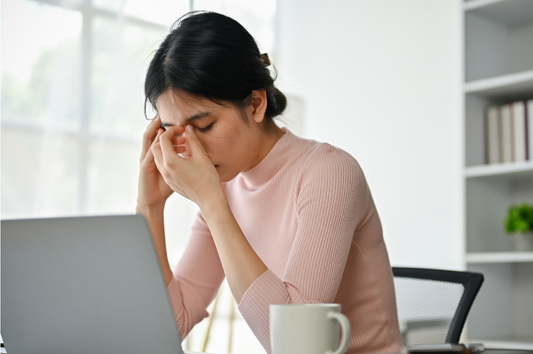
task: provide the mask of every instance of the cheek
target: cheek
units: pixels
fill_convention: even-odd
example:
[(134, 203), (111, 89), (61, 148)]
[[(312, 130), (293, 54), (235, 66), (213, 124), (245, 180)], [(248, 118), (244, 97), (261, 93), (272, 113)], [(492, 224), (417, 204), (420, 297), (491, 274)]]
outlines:
[[(207, 152), (211, 154), (220, 155), (221, 153), (226, 154), (234, 152), (236, 144), (238, 146), (238, 136), (235, 134), (229, 134), (228, 135), (226, 131), (224, 134), (219, 134), (205, 135), (203, 138), (202, 143)], [(209, 151), (206, 150), (209, 149)]]
[(241, 127), (242, 121), (236, 120), (241, 118), (236, 118), (235, 121), (221, 123), (212, 132), (199, 136), (204, 148), (212, 160), (212, 161), (220, 163), (224, 161), (227, 163), (232, 161), (234, 158), (238, 158), (242, 153), (241, 149), (243, 144), (242, 137), (243, 132)]
[(224, 149), (221, 143), (221, 139), (214, 138), (210, 136), (204, 136), (199, 138), (201, 139), (200, 140), (204, 149), (212, 161), (217, 159), (217, 155), (220, 155), (220, 151)]

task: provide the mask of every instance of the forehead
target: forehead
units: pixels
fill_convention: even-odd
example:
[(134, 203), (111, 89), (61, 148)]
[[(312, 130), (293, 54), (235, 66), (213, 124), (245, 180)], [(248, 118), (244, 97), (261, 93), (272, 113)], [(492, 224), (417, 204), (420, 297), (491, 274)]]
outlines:
[(227, 107), (225, 107), (203, 97), (193, 95), (180, 90), (167, 90), (159, 96), (156, 102), (157, 109), (163, 123), (181, 124), (192, 118), (198, 119), (199, 115), (204, 116), (215, 113)]

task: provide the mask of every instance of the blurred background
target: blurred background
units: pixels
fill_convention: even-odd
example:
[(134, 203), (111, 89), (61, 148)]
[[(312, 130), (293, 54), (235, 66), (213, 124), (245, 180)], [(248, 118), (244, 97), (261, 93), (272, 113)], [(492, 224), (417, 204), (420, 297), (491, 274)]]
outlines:
[[(465, 156), (469, 137), (465, 131), (464, 95), (465, 6), (462, 0), (433, 1), (421, 0), (98, 0), (1, 0), (1, 218), (11, 218), (134, 213), (135, 209), (140, 141), (147, 122), (143, 110), (144, 74), (152, 56), (174, 21), (190, 10), (205, 9), (225, 13), (242, 23), (272, 60), (278, 76), (277, 85), (289, 98), (289, 108), (278, 122), (301, 136), (331, 143), (349, 152), (358, 160), (364, 170), (383, 223), (385, 237), (392, 265), (453, 269), (467, 269), (467, 241)], [(264, 353), (236, 309), (226, 285), (222, 287), (208, 345), (204, 347), (209, 320), (198, 325), (184, 342), (187, 350), (220, 353)], [(186, 243), (196, 205), (173, 195), (165, 212), (169, 258), (176, 263)], [(473, 20), (477, 20), (475, 6), (491, 3), (525, 3), (521, 0), (471, 0)], [(474, 70), (494, 52), (481, 50), (469, 65)], [(495, 268), (501, 279), (513, 279), (513, 268)], [(533, 290), (531, 279), (524, 287), (522, 305)], [(518, 309), (499, 316), (511, 324)], [(531, 24), (520, 34), (531, 42)], [(492, 43), (493, 35), (470, 43)], [(527, 267), (520, 274), (530, 270), (533, 258), (530, 254)], [(530, 180), (522, 190), (532, 191)], [(508, 23), (498, 30), (510, 32)], [(502, 72), (483, 74), (487, 78)], [(533, 171), (530, 162), (525, 171)], [(531, 13), (525, 19), (531, 23)]]
[[(243, 24), (260, 44), (263, 52), (273, 53), (275, 0), (251, 2), (243, 0), (171, 0), (1, 0), (2, 68), (1, 136), (2, 140), (1, 219), (32, 217), (109, 214), (130, 214), (135, 212), (139, 152), (142, 135), (148, 122), (144, 115), (144, 75), (153, 54), (175, 20), (190, 10), (206, 9), (229, 14)], [(186, 243), (190, 225), (197, 208), (189, 201), (174, 195), (169, 202), (166, 214), (170, 263), (176, 263)], [(227, 320), (233, 299), (225, 283), (207, 349), (228, 347), (229, 324)], [(233, 354), (263, 350), (240, 316), (233, 322), (241, 337), (234, 345)], [(184, 346), (190, 350), (200, 350), (205, 345), (207, 321), (203, 321), (187, 339)]]

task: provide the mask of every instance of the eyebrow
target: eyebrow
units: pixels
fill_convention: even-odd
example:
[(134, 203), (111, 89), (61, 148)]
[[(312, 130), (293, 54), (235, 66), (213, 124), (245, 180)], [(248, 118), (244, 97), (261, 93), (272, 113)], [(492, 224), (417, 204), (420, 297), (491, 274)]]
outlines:
[[(201, 112), (194, 115), (193, 115), (185, 120), (185, 123), (189, 123), (195, 120), (201, 119), (211, 115), (211, 112)], [(159, 125), (163, 128), (164, 127), (168, 127), (173, 126), (176, 124), (160, 122), (162, 123)]]

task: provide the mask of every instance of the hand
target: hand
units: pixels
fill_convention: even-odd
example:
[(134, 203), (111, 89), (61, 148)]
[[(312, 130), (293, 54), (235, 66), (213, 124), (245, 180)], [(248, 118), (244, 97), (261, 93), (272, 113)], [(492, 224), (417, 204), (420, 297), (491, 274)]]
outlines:
[(215, 168), (204, 149), (193, 127), (189, 125), (185, 130), (181, 127), (177, 126), (169, 127), (167, 131), (157, 136), (156, 141), (152, 146), (151, 149), (158, 169), (165, 181), (170, 187), (174, 191), (196, 203), (202, 210), (202, 206), (213, 200), (214, 197), (223, 196), (220, 179)]
[(159, 116), (156, 116), (148, 126), (143, 136), (142, 146), (140, 160), (140, 169), (138, 187), (137, 209), (157, 207), (163, 207), (165, 202), (173, 192), (171, 188), (167, 185), (156, 166), (151, 148), (155, 143), (159, 141), (159, 136), (165, 131), (159, 127), (161, 123)]

